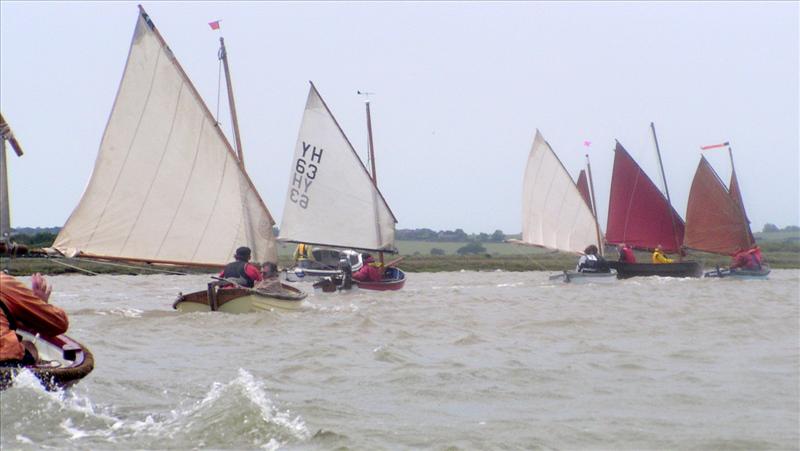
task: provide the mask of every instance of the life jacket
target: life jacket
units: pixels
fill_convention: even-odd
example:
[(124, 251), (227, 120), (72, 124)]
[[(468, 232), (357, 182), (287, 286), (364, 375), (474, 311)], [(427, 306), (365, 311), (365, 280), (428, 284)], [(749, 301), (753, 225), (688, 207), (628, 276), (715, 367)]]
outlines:
[(596, 255), (587, 254), (582, 257), (579, 262), (578, 269), (579, 272), (608, 272), (608, 268), (607, 263)]
[(299, 243), (296, 250), (297, 254), (297, 259), (308, 259), (309, 257), (308, 252), (308, 248), (307, 244)]
[(246, 266), (249, 263), (242, 261), (234, 261), (225, 266), (222, 277), (229, 280), (234, 281), (240, 285), (251, 288), (254, 286), (254, 280), (248, 276), (245, 270)]

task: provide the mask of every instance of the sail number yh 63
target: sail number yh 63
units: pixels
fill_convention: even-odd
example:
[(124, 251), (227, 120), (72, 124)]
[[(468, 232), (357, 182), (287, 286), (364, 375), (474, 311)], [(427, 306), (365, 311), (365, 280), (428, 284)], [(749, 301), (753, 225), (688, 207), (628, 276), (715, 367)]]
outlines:
[(308, 144), (304, 140), (302, 143), (303, 148), (302, 155), (296, 161), (290, 194), (290, 200), (305, 209), (308, 205), (309, 201), (309, 189), (318, 173), (321, 163), (323, 149)]

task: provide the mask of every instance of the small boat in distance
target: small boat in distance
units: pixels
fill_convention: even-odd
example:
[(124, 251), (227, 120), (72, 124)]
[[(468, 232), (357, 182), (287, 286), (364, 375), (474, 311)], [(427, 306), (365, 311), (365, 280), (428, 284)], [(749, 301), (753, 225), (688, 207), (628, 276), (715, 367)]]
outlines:
[[(55, 240), (53, 247), (61, 254), (99, 260), (146, 263), (156, 265), (219, 269), (229, 262), (238, 246), (250, 247), (255, 262), (277, 262), (276, 242), (272, 228), (275, 222), (244, 168), (224, 42), (221, 37), (219, 54), (224, 64), (238, 152), (234, 151), (219, 125), (147, 13), (140, 5), (134, 33), (120, 86), (100, 146), (96, 163), (84, 195)], [(207, 308), (214, 311), (214, 306), (205, 289), (183, 298), (196, 300), (205, 295)], [(181, 311), (180, 302), (173, 306)]]
[[(688, 201), (685, 244), (689, 248), (714, 254), (733, 256), (742, 251), (746, 251), (754, 248), (755, 242), (744, 207), (733, 163), (731, 146), (726, 142), (731, 160), (731, 177), (728, 189), (702, 154), (692, 183)], [(706, 272), (705, 277), (766, 278), (771, 270), (768, 264), (762, 263), (759, 268), (750, 270), (725, 268)]]
[[(624, 243), (635, 249), (653, 251), (659, 244), (666, 253), (681, 254), (684, 234), (684, 221), (672, 206), (670, 201), (654, 127), (654, 123), (650, 123), (665, 187), (666, 197), (658, 188), (620, 143), (616, 142), (609, 203), (606, 233), (606, 243), (620, 245)], [(703, 269), (698, 261), (680, 261), (671, 263), (627, 262), (609, 261), (610, 266), (617, 270), (620, 278), (627, 278), (640, 276), (683, 277), (700, 277)]]
[[(602, 256), (602, 237), (591, 202), (587, 202), (578, 186), (573, 180), (549, 144), (537, 129), (529, 155), (523, 182), (522, 229), (522, 240), (508, 240), (518, 244), (531, 245), (581, 255), (588, 245), (596, 244)], [(566, 270), (561, 273), (552, 275), (549, 280), (560, 280), (571, 283), (600, 282), (612, 281), (616, 279), (616, 271), (590, 273)]]
[[(371, 175), (314, 85), (311, 82), (292, 162), (287, 193), (280, 230), (279, 240), (329, 248), (360, 250), (380, 253), (382, 263), (384, 252), (396, 253), (394, 245), (396, 219), (379, 189), (375, 177), (374, 154), (371, 150), (372, 170)], [(396, 290), (403, 287), (406, 279), (405, 273), (392, 265), (396, 260), (378, 268), (384, 271), (382, 280), (373, 282), (360, 282), (352, 280), (353, 285), (363, 289), (378, 290)], [(349, 258), (342, 258), (336, 268), (337, 272), (314, 285), (324, 291), (350, 288), (349, 274), (355, 269)], [(368, 128), (371, 142), (371, 128), (368, 102), (367, 105)]]

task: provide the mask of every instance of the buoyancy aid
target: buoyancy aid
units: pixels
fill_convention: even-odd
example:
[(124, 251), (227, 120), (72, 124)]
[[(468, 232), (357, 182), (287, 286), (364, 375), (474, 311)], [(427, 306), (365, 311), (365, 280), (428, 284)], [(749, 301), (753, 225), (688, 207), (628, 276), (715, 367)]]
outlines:
[(605, 261), (596, 255), (589, 254), (581, 257), (577, 266), (576, 271), (581, 272), (608, 272), (608, 267)]
[(240, 285), (250, 288), (254, 287), (254, 280), (247, 275), (246, 268), (247, 262), (239, 261), (234, 261), (225, 266), (222, 277), (229, 280), (234, 281)]

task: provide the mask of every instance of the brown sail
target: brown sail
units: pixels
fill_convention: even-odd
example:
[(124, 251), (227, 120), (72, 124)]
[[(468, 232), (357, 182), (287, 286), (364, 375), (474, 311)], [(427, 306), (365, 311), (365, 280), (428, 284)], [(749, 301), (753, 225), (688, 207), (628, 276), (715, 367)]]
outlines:
[(691, 188), (687, 208), (684, 243), (689, 248), (718, 254), (733, 255), (739, 250), (749, 248), (751, 244), (748, 225), (742, 209), (705, 158), (701, 157)]
[(730, 182), (729, 187), (729, 193), (731, 197), (741, 210), (743, 215), (745, 219), (745, 225), (748, 236), (750, 241), (750, 245), (755, 244), (755, 239), (753, 236), (750, 226), (750, 222), (747, 216), (737, 178), (735, 170), (732, 170)]

